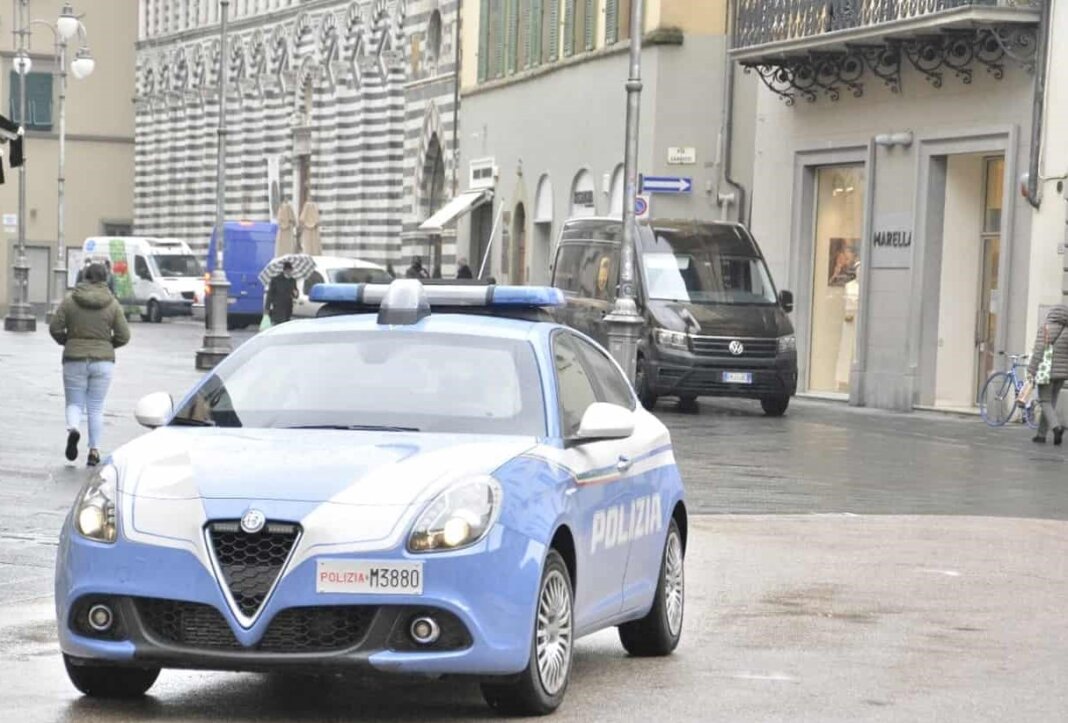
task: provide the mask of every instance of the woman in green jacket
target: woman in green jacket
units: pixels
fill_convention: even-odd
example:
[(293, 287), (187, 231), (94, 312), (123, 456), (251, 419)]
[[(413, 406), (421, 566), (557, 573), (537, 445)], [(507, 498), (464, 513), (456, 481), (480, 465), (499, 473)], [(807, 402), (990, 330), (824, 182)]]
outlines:
[(102, 434), (104, 402), (111, 381), (115, 359), (115, 349), (126, 344), (131, 337), (124, 312), (107, 287), (107, 270), (100, 264), (92, 264), (85, 271), (83, 280), (58, 308), (50, 324), (50, 334), (56, 342), (63, 346), (63, 376), (65, 389), (67, 436), (66, 457), (72, 461), (77, 458), (82, 410), (87, 408), (89, 443), (87, 465), (94, 466), (100, 463), (99, 446)]

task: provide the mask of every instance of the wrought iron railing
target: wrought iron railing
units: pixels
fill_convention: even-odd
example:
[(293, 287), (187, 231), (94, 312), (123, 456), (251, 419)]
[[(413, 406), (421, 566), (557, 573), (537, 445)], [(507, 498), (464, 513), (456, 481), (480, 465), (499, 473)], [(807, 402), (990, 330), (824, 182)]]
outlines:
[(899, 20), (922, 17), (966, 6), (1007, 6), (1032, 7), (1043, 0), (737, 0), (732, 46), (737, 49), (762, 45), (773, 42), (808, 38), (835, 31), (868, 27)]

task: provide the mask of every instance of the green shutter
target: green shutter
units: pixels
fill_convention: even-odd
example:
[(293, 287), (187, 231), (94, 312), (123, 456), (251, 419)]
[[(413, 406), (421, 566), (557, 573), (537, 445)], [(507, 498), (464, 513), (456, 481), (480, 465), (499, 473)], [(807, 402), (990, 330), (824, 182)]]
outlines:
[(506, 60), (505, 67), (506, 73), (510, 75), (515, 73), (517, 67), (516, 56), (518, 48), (518, 30), (517, 26), (518, 16), (518, 0), (506, 0), (505, 5), (506, 37), (505, 35), (506, 49), (505, 56)]
[(591, 52), (595, 46), (596, 18), (595, 13), (595, 0), (586, 0), (585, 3), (586, 10), (585, 15), (585, 24), (584, 49)]
[(489, 49), (488, 44), (490, 21), (490, 16), (489, 9), (490, 0), (481, 0), (480, 15), (478, 59), (478, 81), (483, 82), (488, 79), (489, 71)]
[(494, 4), (494, 20), (496, 32), (492, 78), (504, 77), (506, 64), (505, 60), (506, 46), (508, 40), (507, 11), (506, 4), (511, 0), (496, 0)]
[(519, 41), (523, 50), (523, 62), (520, 70), (524, 70), (532, 67), (533, 33), (534, 20), (535, 16), (533, 10), (534, 0), (522, 0), (519, 21), (519, 28), (520, 36)]
[(605, 13), (606, 17), (605, 40), (606, 45), (612, 45), (619, 41), (619, 0), (606, 0), (606, 8)]
[(558, 59), (560, 55), (560, 20), (559, 16), (561, 0), (543, 0), (550, 3), (550, 25), (551, 33), (548, 44), (549, 54), (549, 60), (554, 61)]
[(543, 30), (543, 0), (531, 0), (530, 6), (531, 24), (529, 31), (530, 45), (530, 50), (528, 56), (528, 65), (532, 67), (540, 65), (542, 56)]
[(564, 42), (563, 51), (563, 55), (566, 57), (572, 56), (575, 51), (574, 42), (574, 32), (576, 5), (576, 0), (565, 0)]

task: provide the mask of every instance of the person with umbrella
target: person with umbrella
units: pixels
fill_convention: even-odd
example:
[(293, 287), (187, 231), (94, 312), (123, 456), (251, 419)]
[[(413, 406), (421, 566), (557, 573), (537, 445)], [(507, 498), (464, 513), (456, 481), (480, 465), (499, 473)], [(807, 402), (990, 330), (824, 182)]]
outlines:
[(290, 320), (293, 313), (294, 302), (298, 297), (297, 283), (293, 273), (293, 265), (291, 261), (285, 260), (282, 265), (282, 273), (271, 278), (266, 297), (265, 310), (273, 326)]

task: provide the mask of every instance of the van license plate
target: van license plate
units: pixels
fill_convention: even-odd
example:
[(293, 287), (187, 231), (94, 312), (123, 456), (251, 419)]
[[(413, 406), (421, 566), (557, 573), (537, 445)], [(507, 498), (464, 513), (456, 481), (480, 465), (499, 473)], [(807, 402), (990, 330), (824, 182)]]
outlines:
[(752, 384), (752, 373), (728, 372), (723, 372), (722, 377), (722, 382), (730, 384)]

